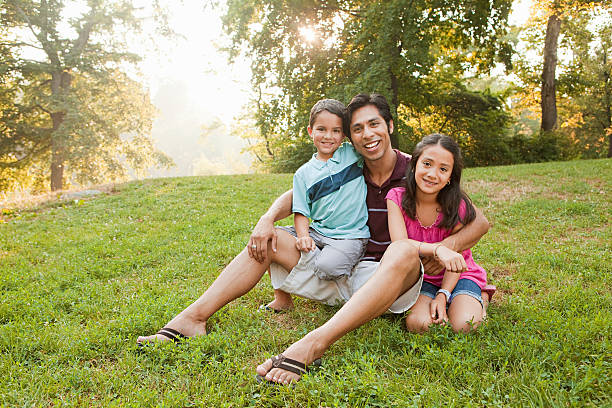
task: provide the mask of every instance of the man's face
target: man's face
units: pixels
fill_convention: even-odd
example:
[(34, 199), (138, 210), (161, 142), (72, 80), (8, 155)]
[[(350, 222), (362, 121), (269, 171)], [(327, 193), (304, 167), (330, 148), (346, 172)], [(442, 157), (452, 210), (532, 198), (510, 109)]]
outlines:
[(356, 150), (363, 156), (366, 161), (373, 161), (381, 159), (391, 148), (390, 139), (390, 134), (393, 130), (393, 123), (391, 120), (388, 127), (375, 105), (367, 105), (354, 111), (352, 117), (350, 125), (351, 139)]

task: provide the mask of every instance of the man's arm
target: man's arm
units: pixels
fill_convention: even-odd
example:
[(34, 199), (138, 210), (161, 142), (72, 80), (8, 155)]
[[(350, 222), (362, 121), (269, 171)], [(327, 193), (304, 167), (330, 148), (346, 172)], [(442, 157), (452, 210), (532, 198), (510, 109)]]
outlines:
[(292, 210), (293, 190), (288, 190), (276, 199), (267, 211), (261, 216), (253, 230), (247, 245), (249, 256), (253, 258), (259, 262), (263, 262), (267, 256), (267, 243), (271, 240), (272, 251), (276, 252), (277, 237), (273, 222), (286, 218), (292, 214)]
[[(476, 214), (476, 218), (471, 222), (455, 233), (441, 241), (443, 245), (459, 253), (474, 246), (480, 239), (483, 236), (488, 232), (490, 225), (488, 221), (482, 212), (478, 208), (474, 207)], [(439, 262), (433, 259), (433, 257), (427, 257), (422, 260), (425, 272), (426, 273), (432, 275), (438, 275), (444, 267)]]
[(476, 217), (473, 221), (466, 225), (457, 232), (444, 239), (442, 242), (445, 246), (457, 252), (461, 252), (471, 248), (488, 232), (490, 225), (488, 221), (482, 212), (478, 208), (474, 207), (476, 213)]

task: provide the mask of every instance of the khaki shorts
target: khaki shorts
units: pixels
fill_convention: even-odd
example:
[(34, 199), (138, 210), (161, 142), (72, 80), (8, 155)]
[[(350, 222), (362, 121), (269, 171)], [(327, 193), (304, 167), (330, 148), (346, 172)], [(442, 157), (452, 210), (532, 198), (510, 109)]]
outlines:
[[(321, 280), (314, 273), (314, 264), (315, 252), (302, 253), (298, 263), (290, 273), (280, 265), (274, 263), (270, 265), (271, 279), (273, 288), (282, 290), (288, 293), (334, 306), (344, 304), (375, 272), (380, 262), (368, 261), (360, 261), (355, 267), (349, 277), (342, 277), (336, 280)], [(419, 280), (393, 303), (389, 309), (389, 313), (403, 313), (411, 308), (418, 298), (423, 280), (423, 267), (421, 264), (421, 271)]]

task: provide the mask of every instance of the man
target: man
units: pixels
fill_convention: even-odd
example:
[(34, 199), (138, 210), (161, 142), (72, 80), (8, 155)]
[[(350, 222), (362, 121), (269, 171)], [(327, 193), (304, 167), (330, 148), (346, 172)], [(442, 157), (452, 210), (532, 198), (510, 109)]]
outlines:
[[(292, 194), (290, 190), (280, 196), (258, 222), (246, 248), (228, 265), (200, 298), (168, 323), (158, 334), (137, 339), (139, 343), (174, 338), (173, 333), (180, 333), (179, 337), (205, 334), (207, 319), (228, 302), (248, 292), (261, 278), (270, 265), (273, 284), (276, 290), (295, 294), (327, 303), (346, 302), (328, 322), (309, 333), (278, 356), (257, 367), (258, 375), (268, 381), (285, 384), (299, 380), (306, 366), (322, 356), (331, 345), (345, 334), (389, 310), (398, 313), (408, 310), (418, 297), (422, 280), (422, 268), (417, 249), (407, 241), (398, 241), (391, 244), (387, 227), (385, 195), (388, 190), (401, 184), (409, 157), (391, 148), (390, 135), (393, 131), (393, 122), (388, 104), (382, 95), (356, 95), (348, 106), (348, 132), (355, 148), (364, 158), (364, 175), (368, 186), (367, 199), (371, 237), (364, 259), (357, 265), (349, 278), (336, 281), (320, 281), (312, 271), (312, 266), (306, 258), (302, 259), (295, 246), (295, 238), (286, 231), (274, 228), (274, 222), (291, 215)], [(455, 251), (461, 251), (474, 245), (488, 229), (488, 222), (478, 210), (477, 219), (442, 243)], [(426, 262), (429, 274), (442, 269), (433, 262)]]

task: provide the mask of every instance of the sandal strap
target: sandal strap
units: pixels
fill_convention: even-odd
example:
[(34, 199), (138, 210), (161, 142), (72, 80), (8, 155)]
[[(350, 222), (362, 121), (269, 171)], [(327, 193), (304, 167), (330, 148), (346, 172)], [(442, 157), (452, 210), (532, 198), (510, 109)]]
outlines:
[(272, 367), (279, 368), (288, 371), (292, 372), (300, 376), (308, 372), (308, 369), (304, 363), (286, 357), (282, 354), (272, 357)]
[(169, 340), (177, 342), (177, 343), (184, 339), (185, 339), (189, 338), (176, 330), (168, 327), (165, 327), (161, 329), (156, 333), (162, 335), (168, 338)]

